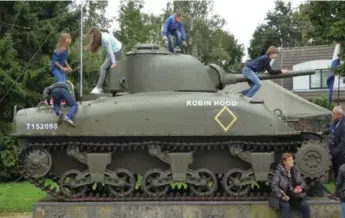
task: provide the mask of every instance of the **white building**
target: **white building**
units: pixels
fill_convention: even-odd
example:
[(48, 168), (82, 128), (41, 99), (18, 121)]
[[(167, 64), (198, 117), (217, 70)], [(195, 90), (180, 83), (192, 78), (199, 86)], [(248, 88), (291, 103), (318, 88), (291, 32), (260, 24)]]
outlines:
[[(286, 68), (290, 70), (306, 70), (313, 69), (317, 72), (313, 75), (290, 78), (278, 79), (272, 80), (287, 89), (309, 100), (312, 100), (320, 96), (328, 97), (327, 78), (332, 59), (335, 46), (335, 44), (332, 45), (309, 46), (288, 48), (282, 48), (279, 57), (273, 62), (272, 68), (276, 69), (281, 68)], [(340, 84), (339, 101), (345, 101), (345, 84), (342, 77), (340, 80)], [(336, 100), (338, 96), (338, 84), (339, 80), (337, 75), (335, 79), (333, 95), (333, 100)]]

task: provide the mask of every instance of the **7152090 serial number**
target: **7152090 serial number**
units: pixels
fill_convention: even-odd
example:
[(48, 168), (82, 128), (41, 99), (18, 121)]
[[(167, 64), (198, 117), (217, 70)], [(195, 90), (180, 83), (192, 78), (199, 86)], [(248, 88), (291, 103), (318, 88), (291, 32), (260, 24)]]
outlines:
[(27, 130), (56, 130), (58, 128), (58, 124), (56, 123), (27, 123), (26, 126)]

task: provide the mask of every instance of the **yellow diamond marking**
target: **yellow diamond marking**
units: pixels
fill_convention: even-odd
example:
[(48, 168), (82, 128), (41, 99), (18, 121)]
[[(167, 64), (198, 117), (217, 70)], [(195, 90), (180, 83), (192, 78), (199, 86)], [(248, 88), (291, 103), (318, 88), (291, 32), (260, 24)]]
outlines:
[[(235, 114), (226, 106), (224, 106), (215, 117), (214, 119), (215, 119), (218, 124), (222, 127), (225, 132), (227, 132), (230, 127), (236, 122), (237, 118)], [(224, 112), (226, 112), (224, 111), (228, 112), (229, 115), (233, 118), (231, 122), (226, 126), (219, 120), (220, 115)]]

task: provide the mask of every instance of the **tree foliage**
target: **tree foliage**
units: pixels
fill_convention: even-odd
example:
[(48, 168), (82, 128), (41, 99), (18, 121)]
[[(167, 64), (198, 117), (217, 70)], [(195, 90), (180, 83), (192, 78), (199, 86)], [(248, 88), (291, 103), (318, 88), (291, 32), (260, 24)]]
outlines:
[[(296, 10), (292, 10), (290, 3), (279, 0), (275, 2), (275, 9), (271, 12), (267, 12), (265, 22), (259, 25), (254, 32), (248, 51), (251, 58), (254, 58), (262, 54), (267, 49), (269, 45), (288, 47), (307, 45), (333, 44), (335, 42), (341, 43), (341, 59), (344, 60), (345, 56), (345, 6), (343, 3), (335, 1), (309, 1), (300, 5)], [(345, 67), (343, 64), (338, 71), (345, 73)], [(313, 39), (312, 44), (308, 40)]]
[[(345, 6), (342, 2), (334, 1), (320, 1), (316, 2), (310, 2), (308, 5), (308, 10), (305, 11), (313, 27), (313, 30), (310, 34), (311, 36), (316, 38), (325, 43), (330, 43), (339, 42), (341, 45), (341, 59), (345, 61)], [(338, 71), (345, 75), (345, 66), (343, 63)]]
[(302, 25), (304, 21), (303, 17), (299, 16), (299, 13), (293, 10), (290, 2), (283, 1), (281, 0), (277, 0), (273, 11), (269, 11), (266, 15), (265, 21), (257, 27), (250, 42), (250, 46), (248, 49), (248, 53), (251, 59), (253, 59), (265, 53), (266, 50), (270, 45), (288, 47), (293, 47), (303, 44), (302, 33), (305, 26)]

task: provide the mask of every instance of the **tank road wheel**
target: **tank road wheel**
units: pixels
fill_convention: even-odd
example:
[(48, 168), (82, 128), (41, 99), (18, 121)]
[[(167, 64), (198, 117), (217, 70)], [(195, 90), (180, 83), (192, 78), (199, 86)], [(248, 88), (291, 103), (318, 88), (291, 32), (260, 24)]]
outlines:
[(31, 177), (36, 178), (44, 177), (50, 170), (52, 165), (52, 158), (50, 154), (47, 150), (43, 149), (34, 149), (36, 150), (29, 151), (25, 156), (24, 162), (24, 166)]
[(331, 164), (331, 157), (328, 150), (327, 146), (318, 141), (308, 141), (301, 146), (298, 150), (295, 156), (296, 167), (305, 178), (319, 178), (323, 175), (327, 173), (330, 168)]
[(123, 197), (128, 195), (134, 191), (136, 186), (136, 180), (134, 174), (129, 171), (130, 170), (122, 169), (118, 169), (114, 171), (119, 179), (118, 181), (115, 181), (120, 184), (117, 186), (108, 185), (108, 190), (114, 195), (118, 197)]
[(197, 173), (199, 174), (200, 178), (199, 182), (203, 183), (203, 185), (199, 185), (189, 184), (190, 190), (195, 194), (199, 196), (205, 196), (210, 195), (215, 192), (218, 188), (218, 183), (216, 175), (211, 171), (207, 169), (197, 169), (196, 172)]
[[(224, 189), (229, 195), (234, 196), (242, 196), (247, 194), (250, 191), (251, 185), (247, 183), (250, 182), (251, 178), (243, 175), (247, 174), (243, 170), (239, 169), (230, 169), (224, 176), (222, 181), (222, 185)], [(245, 184), (241, 184), (244, 183), (245, 181)]]
[(59, 180), (59, 187), (61, 191), (65, 196), (70, 197), (78, 197), (85, 193), (87, 190), (87, 186), (83, 186), (74, 188), (72, 188), (72, 182), (75, 182), (75, 178), (80, 174), (80, 171), (78, 170), (69, 170), (62, 174)]
[(162, 196), (168, 192), (170, 187), (170, 181), (169, 177), (163, 178), (161, 177), (164, 173), (164, 171), (157, 169), (151, 169), (146, 172), (143, 177), (142, 182), (142, 189), (143, 191), (151, 196), (153, 196), (157, 197)]

